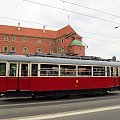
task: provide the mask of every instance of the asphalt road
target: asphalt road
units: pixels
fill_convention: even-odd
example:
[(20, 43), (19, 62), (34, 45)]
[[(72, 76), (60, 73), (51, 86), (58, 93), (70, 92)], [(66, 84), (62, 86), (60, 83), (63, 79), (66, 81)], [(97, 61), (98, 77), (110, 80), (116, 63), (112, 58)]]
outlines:
[(19, 120), (26, 120), (24, 119), (33, 120), (47, 119), (52, 120), (96, 120), (113, 120), (113, 118), (116, 120), (120, 120), (119, 116), (120, 112), (120, 92), (116, 92), (104, 96), (88, 97), (74, 97), (70, 99), (62, 99), (56, 100), (52, 99), (42, 98), (35, 100), (28, 99), (24, 98), (19, 99), (13, 98), (7, 98), (9, 99), (4, 98), (0, 98), (0, 119)]

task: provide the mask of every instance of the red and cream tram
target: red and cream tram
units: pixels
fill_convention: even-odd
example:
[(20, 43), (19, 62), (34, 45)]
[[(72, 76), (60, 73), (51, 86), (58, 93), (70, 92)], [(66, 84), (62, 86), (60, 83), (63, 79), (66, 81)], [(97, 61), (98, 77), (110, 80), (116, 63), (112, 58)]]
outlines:
[(49, 96), (60, 95), (81, 94), (100, 94), (119, 88), (120, 84), (120, 62), (118, 61), (96, 60), (85, 60), (81, 57), (67, 56), (60, 56), (62, 57), (54, 56), (46, 56), (42, 55), (38, 56), (34, 56), (14, 55), (8, 55), (0, 54), (0, 94), (10, 95), (17, 96), (17, 95), (22, 96)]

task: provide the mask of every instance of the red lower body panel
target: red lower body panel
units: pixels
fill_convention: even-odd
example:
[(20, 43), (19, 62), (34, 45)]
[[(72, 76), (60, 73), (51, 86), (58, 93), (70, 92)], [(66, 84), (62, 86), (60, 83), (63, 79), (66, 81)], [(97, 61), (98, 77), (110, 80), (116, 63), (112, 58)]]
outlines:
[(115, 87), (116, 85), (116, 81), (114, 77), (83, 77), (79, 78), (75, 77), (42, 77), (38, 78), (30, 78), (30, 87), (29, 85), (30, 91), (44, 91), (61, 90), (75, 90), (92, 89), (108, 88)]
[(0, 80), (0, 92), (5, 92), (11, 90), (27, 90), (36, 92), (41, 91), (51, 91), (56, 90), (54, 91), (65, 90), (79, 90), (96, 89), (109, 88), (113, 87), (120, 86), (120, 78), (118, 77), (26, 77), (22, 77), (18, 79), (17, 77), (1, 77)]

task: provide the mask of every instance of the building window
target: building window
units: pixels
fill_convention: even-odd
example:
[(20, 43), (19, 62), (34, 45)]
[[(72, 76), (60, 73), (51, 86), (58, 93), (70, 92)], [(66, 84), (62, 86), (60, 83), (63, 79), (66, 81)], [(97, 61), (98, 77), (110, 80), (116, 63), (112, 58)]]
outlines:
[(8, 37), (6, 35), (4, 38), (4, 41), (8, 41)]
[(4, 46), (4, 52), (8, 52), (8, 46)]
[(27, 42), (27, 38), (26, 37), (22, 40), (25, 42)]
[(50, 54), (53, 54), (54, 53), (54, 49), (50, 49)]
[(72, 46), (70, 46), (69, 49), (72, 50)]
[(23, 48), (23, 53), (26, 54), (28, 53), (28, 48), (26, 47)]
[(62, 47), (61, 50), (62, 53), (64, 53), (64, 47)]
[(59, 38), (57, 42), (59, 45), (61, 42), (61, 40)]
[(40, 39), (38, 39), (38, 43), (42, 43), (42, 40)]
[(37, 51), (37, 53), (42, 53), (42, 49), (40, 48), (38, 48)]
[(16, 47), (14, 46), (12, 46), (11, 49), (12, 52), (15, 52), (16, 51)]
[(62, 38), (61, 41), (61, 43), (64, 43), (64, 38)]
[(54, 40), (51, 40), (50, 43), (52, 45), (54, 45)]
[(16, 37), (12, 37), (12, 41), (16, 41)]
[(60, 48), (58, 48), (57, 51), (58, 54), (62, 53), (61, 52)]

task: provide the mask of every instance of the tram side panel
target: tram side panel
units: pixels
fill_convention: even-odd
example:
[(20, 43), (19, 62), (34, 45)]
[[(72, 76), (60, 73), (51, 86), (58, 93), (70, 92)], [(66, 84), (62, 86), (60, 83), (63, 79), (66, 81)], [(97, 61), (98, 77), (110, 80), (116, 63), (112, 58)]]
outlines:
[(7, 91), (16, 91), (18, 88), (18, 78), (16, 77), (7, 77), (6, 87)]
[(3, 93), (7, 91), (7, 77), (0, 77), (0, 93)]
[(87, 90), (100, 89), (111, 89), (112, 87), (116, 87), (116, 85), (114, 81), (114, 78), (106, 77), (83, 77), (79, 78), (75, 77), (41, 77), (37, 78), (30, 78), (30, 83), (29, 85), (30, 91), (35, 91), (33, 92), (38, 91), (36, 92), (41, 91), (52, 91), (56, 90), (54, 91), (67, 90), (85, 90), (89, 89)]

